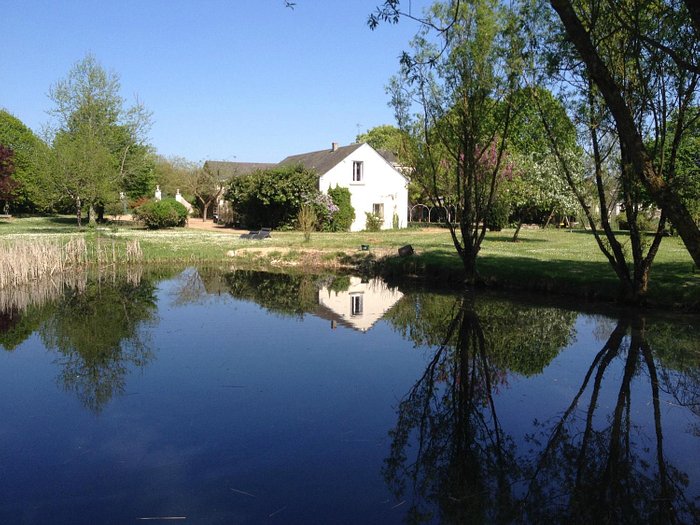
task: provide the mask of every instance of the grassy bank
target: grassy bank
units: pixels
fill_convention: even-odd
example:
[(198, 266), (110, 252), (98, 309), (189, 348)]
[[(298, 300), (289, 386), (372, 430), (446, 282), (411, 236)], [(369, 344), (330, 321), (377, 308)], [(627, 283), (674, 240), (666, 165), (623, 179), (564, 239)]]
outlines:
[[(91, 242), (96, 240), (123, 243), (138, 241), (144, 263), (230, 262), (232, 266), (248, 268), (275, 268), (360, 270), (387, 275), (392, 278), (414, 277), (419, 279), (458, 284), (461, 279), (461, 264), (446, 230), (437, 228), (355, 233), (314, 233), (307, 244), (300, 232), (273, 232), (272, 238), (264, 241), (241, 240), (229, 230), (213, 231), (182, 229), (147, 231), (128, 224), (116, 224), (78, 231), (73, 218), (66, 217), (0, 220), (0, 241), (53, 239), (61, 242), (81, 235)], [(479, 269), (483, 277), (494, 286), (609, 300), (614, 299), (617, 291), (617, 279), (589, 233), (580, 231), (530, 229), (521, 232), (521, 242), (511, 243), (512, 230), (487, 234), (479, 260)], [(653, 305), (698, 309), (700, 305), (700, 273), (694, 270), (692, 261), (679, 238), (665, 238), (652, 269), (649, 299)], [(398, 258), (397, 248), (410, 243), (417, 253), (412, 257)], [(361, 251), (360, 245), (369, 245), (369, 251)]]

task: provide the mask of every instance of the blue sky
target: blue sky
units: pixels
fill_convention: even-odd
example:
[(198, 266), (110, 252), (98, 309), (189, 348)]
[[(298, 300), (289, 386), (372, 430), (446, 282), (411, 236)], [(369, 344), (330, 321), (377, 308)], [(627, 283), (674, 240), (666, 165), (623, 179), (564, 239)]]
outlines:
[[(124, 99), (132, 103), (136, 95), (153, 113), (154, 123), (149, 139), (161, 155), (180, 155), (196, 162), (206, 159), (273, 162), (292, 154), (330, 147), (331, 142), (352, 143), (358, 131), (394, 121), (384, 89), (390, 76), (398, 70), (398, 58), (418, 28), (410, 21), (369, 31), (365, 19), (382, 0), (297, 0), (294, 10), (284, 8), (282, 0), (158, 1), (154, 0), (86, 1), (2, 1), (3, 28), (0, 32), (0, 105), (38, 133), (47, 121), (51, 102), (47, 96), (50, 86), (66, 75), (72, 65), (91, 52), (105, 69), (119, 74)], [(411, 0), (414, 13), (428, 4), (428, 0)]]

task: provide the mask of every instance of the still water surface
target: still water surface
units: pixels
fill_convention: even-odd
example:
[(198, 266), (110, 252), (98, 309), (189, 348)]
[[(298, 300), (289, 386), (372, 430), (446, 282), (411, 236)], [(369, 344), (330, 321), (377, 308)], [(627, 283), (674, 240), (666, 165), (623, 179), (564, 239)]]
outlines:
[(465, 296), (388, 287), (382, 281), (190, 269), (178, 274), (133, 273), (125, 276), (75, 277), (68, 282), (1, 293), (0, 307), (0, 524), (175, 523), (595, 523), (694, 522), (700, 498), (700, 323), (697, 317), (658, 318), (620, 313), (602, 315), (491, 295)]

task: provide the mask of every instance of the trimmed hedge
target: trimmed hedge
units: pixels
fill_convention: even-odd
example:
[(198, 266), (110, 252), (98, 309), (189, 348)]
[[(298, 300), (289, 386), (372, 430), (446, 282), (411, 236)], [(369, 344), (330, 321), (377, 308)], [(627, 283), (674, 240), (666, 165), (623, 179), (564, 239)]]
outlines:
[(145, 225), (149, 229), (156, 229), (172, 227), (181, 227), (185, 226), (187, 222), (188, 212), (184, 205), (171, 198), (158, 201), (150, 201), (140, 206), (134, 210), (134, 217)]

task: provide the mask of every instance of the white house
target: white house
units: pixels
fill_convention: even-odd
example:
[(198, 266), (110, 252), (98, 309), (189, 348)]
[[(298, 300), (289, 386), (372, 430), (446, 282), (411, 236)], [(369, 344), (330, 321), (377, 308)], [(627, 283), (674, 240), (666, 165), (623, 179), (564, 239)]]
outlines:
[(290, 156), (281, 161), (279, 165), (293, 165), (300, 164), (309, 169), (314, 169), (319, 176), (319, 190), (325, 192), (336, 185), (348, 188), (351, 194), (351, 203), (355, 211), (355, 219), (351, 226), (351, 231), (359, 231), (365, 229), (366, 221), (366, 213), (375, 213), (383, 219), (382, 229), (392, 228), (395, 214), (400, 228), (406, 227), (408, 211), (408, 179), (384, 156), (366, 143), (354, 144), (342, 147), (333, 142), (330, 149)]
[(380, 279), (371, 279), (363, 282), (359, 277), (350, 277), (350, 285), (348, 290), (340, 292), (333, 291), (326, 287), (320, 289), (318, 295), (319, 309), (315, 312), (317, 316), (330, 320), (333, 328), (339, 324), (365, 333), (390, 310), (404, 295), (397, 289), (390, 288)]
[[(209, 161), (204, 165), (219, 175), (222, 181), (234, 176), (246, 175), (260, 169), (266, 169), (277, 166), (300, 164), (309, 170), (315, 170), (319, 177), (318, 189), (323, 192), (338, 186), (348, 188), (351, 194), (351, 203), (355, 211), (355, 219), (351, 226), (351, 231), (359, 231), (366, 228), (366, 213), (374, 213), (382, 217), (382, 229), (391, 229), (396, 215), (399, 227), (406, 227), (408, 215), (408, 179), (396, 168), (393, 155), (388, 152), (378, 152), (366, 143), (354, 144), (342, 147), (333, 142), (331, 148), (324, 150), (290, 156), (282, 160), (279, 164), (236, 162)], [(226, 205), (222, 201), (221, 208)]]

